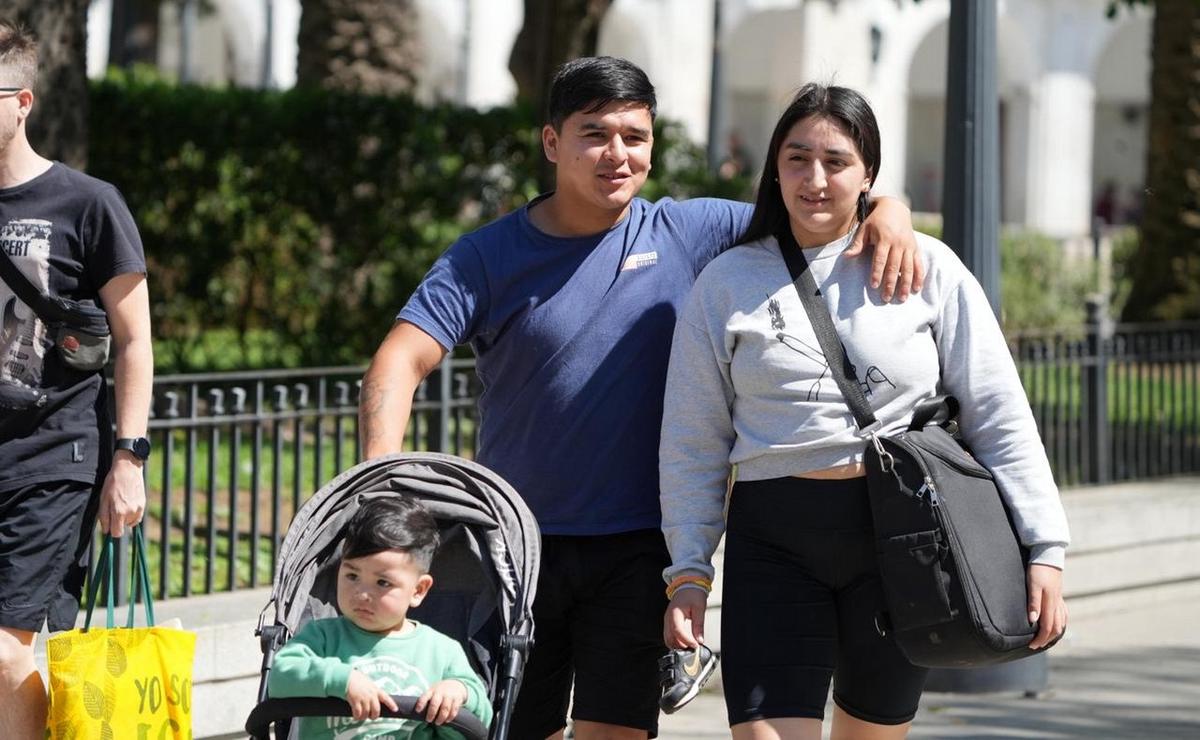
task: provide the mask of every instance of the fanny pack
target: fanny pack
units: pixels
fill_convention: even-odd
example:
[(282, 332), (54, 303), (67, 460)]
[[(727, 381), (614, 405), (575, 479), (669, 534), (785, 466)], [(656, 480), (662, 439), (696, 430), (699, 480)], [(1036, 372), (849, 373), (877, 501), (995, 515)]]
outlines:
[[(29, 281), (4, 250), (0, 248), (0, 277), (25, 304), (29, 306), (49, 328), (56, 350), (66, 365), (76, 370), (90, 372), (102, 369), (108, 361), (111, 344), (111, 335), (106, 313), (91, 300), (79, 301), (44, 294)], [(15, 381), (0, 382), (0, 406), (13, 411), (44, 405), (47, 397), (40, 390)]]
[(1027, 551), (1020, 544), (1009, 513), (991, 473), (975, 459), (956, 436), (958, 403), (952, 396), (941, 396), (918, 403), (908, 429), (897, 434), (883, 434), (856, 376), (802, 252), (789, 231), (778, 236), (780, 248), (833, 376), (867, 444), (864, 455), (877, 558), (887, 611), (876, 615), (875, 624), (881, 636), (891, 633), (908, 660), (919, 666), (964, 668), (1005, 662), (1035, 654), (1028, 646), (1038, 630), (1027, 616)]

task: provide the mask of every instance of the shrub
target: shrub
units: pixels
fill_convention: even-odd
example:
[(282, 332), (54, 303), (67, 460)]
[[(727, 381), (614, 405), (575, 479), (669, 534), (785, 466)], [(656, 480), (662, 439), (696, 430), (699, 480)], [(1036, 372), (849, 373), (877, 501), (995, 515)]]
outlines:
[[(541, 156), (538, 127), (528, 111), (517, 107), (481, 111), (449, 105), (422, 106), (405, 97), (382, 97), (303, 89), (275, 92), (178, 86), (139, 70), (115, 73), (91, 87), (90, 172), (120, 187), (137, 219), (147, 250), (158, 369), (164, 371), (276, 365), (315, 365), (362, 362), (370, 356), (403, 303), (437, 256), (459, 235), (527, 202), (537, 193), (537, 164)], [(735, 193), (740, 185), (716, 181), (706, 170), (702, 152), (684, 138), (678, 125), (660, 123), (652, 179), (643, 193), (648, 197)]]

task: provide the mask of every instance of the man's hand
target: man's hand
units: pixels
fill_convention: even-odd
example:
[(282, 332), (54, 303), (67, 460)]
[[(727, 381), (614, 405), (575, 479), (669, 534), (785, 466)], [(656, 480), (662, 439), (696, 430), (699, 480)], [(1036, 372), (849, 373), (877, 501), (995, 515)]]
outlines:
[(664, 644), (671, 649), (694, 648), (704, 641), (704, 625), (708, 594), (702, 589), (690, 587), (683, 587), (678, 589), (670, 602), (664, 616)]
[(381, 711), (381, 705), (386, 706), (393, 711), (397, 711), (397, 705), (388, 693), (381, 689), (369, 678), (356, 669), (351, 671), (346, 693), (346, 699), (351, 708), (353, 720), (362, 721), (368, 719), (378, 719)]
[(860, 255), (867, 244), (873, 247), (871, 287), (880, 289), (881, 296), (885, 302), (892, 300), (893, 296), (898, 295), (900, 302), (906, 301), (911, 292), (920, 292), (926, 271), (918, 253), (915, 235), (913, 231), (911, 213), (905, 204), (894, 198), (881, 197), (873, 201), (871, 210), (855, 237), (850, 247), (842, 254), (847, 258)]
[(436, 725), (441, 725), (455, 718), (468, 698), (468, 692), (466, 686), (460, 681), (453, 679), (446, 679), (433, 684), (418, 700), (414, 708), (415, 712), (420, 713), (424, 712), (426, 721)]
[(134, 527), (142, 520), (146, 502), (144, 482), (141, 462), (128, 459), (130, 452), (118, 452), (104, 482), (99, 505), (98, 518), (102, 532), (117, 538), (122, 537), (126, 526)]
[(1048, 565), (1032, 564), (1028, 567), (1029, 620), (1030, 624), (1038, 624), (1039, 630), (1029, 645), (1031, 649), (1040, 649), (1049, 645), (1059, 638), (1065, 631), (1068, 617), (1066, 604), (1062, 596), (1062, 570)]

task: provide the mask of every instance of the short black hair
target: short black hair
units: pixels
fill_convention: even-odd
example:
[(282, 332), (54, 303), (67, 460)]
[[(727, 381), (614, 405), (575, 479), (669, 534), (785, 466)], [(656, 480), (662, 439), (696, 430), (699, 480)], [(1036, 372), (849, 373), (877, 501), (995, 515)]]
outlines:
[(408, 554), (423, 573), (428, 572), (434, 555), (440, 543), (439, 531), (435, 519), (424, 505), (414, 497), (401, 495), (369, 498), (362, 503), (346, 527), (343, 543), (342, 559), (350, 559), (363, 557), (386, 551), (398, 551)]
[(548, 98), (546, 120), (557, 131), (561, 131), (562, 123), (575, 112), (594, 113), (614, 101), (642, 104), (649, 109), (651, 120), (655, 118), (657, 110), (655, 89), (642, 69), (628, 60), (607, 56), (575, 58), (561, 65), (555, 73)]
[[(865, 166), (868, 177), (875, 183), (881, 164), (879, 128), (871, 106), (861, 94), (851, 88), (813, 83), (808, 83), (799, 90), (778, 121), (771, 138), (758, 187), (755, 205), (749, 225), (737, 243), (749, 243), (768, 236), (773, 236), (783, 229), (789, 228), (789, 216), (778, 185), (778, 157), (785, 138), (795, 124), (811, 116), (819, 116), (835, 124), (853, 141)], [(869, 193), (861, 193), (858, 200), (857, 215), (860, 222), (865, 219), (869, 210)]]
[(19, 22), (4, 19), (0, 21), (0, 86), (13, 86), (33, 90), (37, 81), (38, 63), (38, 44), (36, 38), (29, 28)]

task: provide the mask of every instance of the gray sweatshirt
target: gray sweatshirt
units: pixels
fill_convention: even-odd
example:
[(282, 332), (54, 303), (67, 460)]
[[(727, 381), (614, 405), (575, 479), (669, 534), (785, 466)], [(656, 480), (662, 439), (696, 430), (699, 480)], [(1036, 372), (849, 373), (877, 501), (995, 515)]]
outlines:
[[(662, 526), (673, 563), (663, 574), (667, 581), (682, 574), (714, 575), (711, 558), (725, 528), (724, 508), (728, 476), (737, 465), (737, 480), (748, 481), (790, 476), (861, 461), (865, 444), (824, 357), (774, 238), (731, 249), (712, 261), (700, 275), (683, 308), (675, 330), (668, 374), (660, 452)], [(927, 272), (923, 288), (903, 303), (885, 303), (869, 285), (870, 258), (840, 258), (853, 234), (821, 247), (803, 250), (866, 396), (886, 434), (905, 429), (917, 401), (945, 392), (960, 400), (960, 430), (977, 458), (991, 471), (1011, 511), (1022, 543), (1032, 549), (1032, 562), (1062, 567), (1069, 536), (1065, 513), (1024, 392), (998, 323), (979, 284), (946, 244), (922, 234), (916, 235)]]

